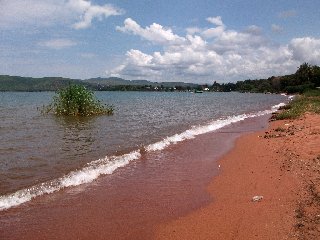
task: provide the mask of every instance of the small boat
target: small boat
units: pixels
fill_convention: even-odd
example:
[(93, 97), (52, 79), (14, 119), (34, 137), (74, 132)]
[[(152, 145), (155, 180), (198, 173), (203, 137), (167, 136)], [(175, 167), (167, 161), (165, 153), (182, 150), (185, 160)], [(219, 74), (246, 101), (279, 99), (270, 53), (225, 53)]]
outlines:
[(199, 90), (195, 90), (195, 93), (203, 93), (203, 91)]

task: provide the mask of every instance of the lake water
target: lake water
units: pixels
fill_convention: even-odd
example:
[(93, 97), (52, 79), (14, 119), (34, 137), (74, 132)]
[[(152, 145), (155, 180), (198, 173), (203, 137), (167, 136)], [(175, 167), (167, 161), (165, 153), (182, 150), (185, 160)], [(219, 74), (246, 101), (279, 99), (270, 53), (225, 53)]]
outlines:
[(50, 92), (30, 93), (24, 93), (0, 92), (0, 210), (7, 209), (25, 202), (45, 193), (51, 193), (66, 187), (70, 187), (93, 181), (101, 175), (111, 174), (120, 167), (127, 166), (132, 162), (137, 160), (146, 152), (159, 153), (168, 146), (189, 139), (195, 138), (199, 135), (216, 130), (233, 123), (256, 116), (270, 113), (276, 109), (274, 106), (287, 101), (287, 97), (279, 95), (228, 93), (205, 93), (201, 94), (181, 93), (147, 92), (97, 92), (96, 96), (103, 102), (113, 105), (116, 109), (113, 116), (102, 116), (82, 118), (58, 117), (51, 115), (42, 115), (37, 109), (50, 102), (54, 93)]

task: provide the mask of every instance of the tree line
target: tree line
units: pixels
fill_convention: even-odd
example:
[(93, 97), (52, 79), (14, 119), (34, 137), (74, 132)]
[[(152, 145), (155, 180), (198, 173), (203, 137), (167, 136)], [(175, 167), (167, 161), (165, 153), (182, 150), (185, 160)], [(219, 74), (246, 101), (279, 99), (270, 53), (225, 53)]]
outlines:
[(200, 91), (223, 92), (230, 92), (232, 91), (258, 93), (286, 93), (290, 94), (295, 93), (301, 93), (307, 90), (317, 88), (315, 87), (320, 87), (320, 67), (316, 65), (311, 65), (307, 63), (302, 63), (294, 74), (277, 77), (273, 76), (266, 79), (261, 79), (238, 81), (235, 83), (230, 82), (228, 83), (219, 83), (215, 81), (213, 84), (208, 84), (189, 86), (181, 86), (177, 84), (173, 87), (170, 87), (162, 85), (126, 85), (104, 86), (100, 86), (98, 90), (107, 91), (176, 91)]
[(261, 93), (279, 93), (283, 92), (288, 93), (301, 93), (307, 90), (317, 88), (315, 87), (320, 87), (320, 67), (316, 65), (311, 65), (307, 63), (304, 63), (299, 66), (297, 70), (294, 74), (282, 76), (277, 77), (273, 76), (266, 79), (246, 80), (233, 83), (220, 84), (215, 81), (211, 87), (210, 85), (210, 90), (213, 91), (229, 92), (230, 91), (248, 92)]

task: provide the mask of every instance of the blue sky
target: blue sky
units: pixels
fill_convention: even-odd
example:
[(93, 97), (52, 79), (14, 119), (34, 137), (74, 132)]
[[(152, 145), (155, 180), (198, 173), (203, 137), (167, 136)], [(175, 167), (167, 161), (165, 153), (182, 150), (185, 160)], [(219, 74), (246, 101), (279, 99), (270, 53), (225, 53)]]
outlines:
[(203, 83), (222, 82), (260, 78), (291, 73), (303, 62), (320, 65), (320, 0), (280, 0), (274, 1), (222, 0), (182, 0), (175, 1), (161, 0), (121, 0), (115, 1), (91, 0), (0, 0), (0, 74), (40, 77), (47, 76), (59, 76), (83, 79), (100, 76), (104, 77), (115, 76), (127, 79), (146, 79), (156, 81), (179, 81)]

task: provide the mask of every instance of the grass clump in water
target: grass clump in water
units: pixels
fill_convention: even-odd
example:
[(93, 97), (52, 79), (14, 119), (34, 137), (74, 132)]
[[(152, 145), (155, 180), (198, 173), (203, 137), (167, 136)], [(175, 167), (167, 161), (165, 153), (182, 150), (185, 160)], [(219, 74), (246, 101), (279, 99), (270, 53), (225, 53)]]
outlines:
[(285, 119), (294, 119), (299, 117), (303, 115), (304, 113), (309, 112), (320, 114), (320, 90), (310, 90), (298, 96), (284, 108), (280, 110), (282, 110), (283, 111), (276, 115), (276, 119), (278, 120)]
[(75, 116), (80, 116), (103, 115), (112, 115), (114, 110), (113, 106), (106, 105), (102, 103), (97, 99), (95, 97), (93, 92), (87, 89), (81, 85), (70, 85), (63, 89), (59, 90), (53, 98), (53, 102), (47, 106), (43, 106), (42, 113), (48, 113), (52, 112), (56, 115)]

